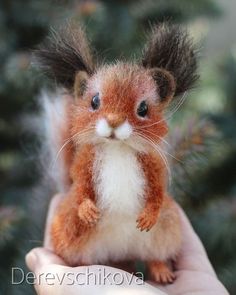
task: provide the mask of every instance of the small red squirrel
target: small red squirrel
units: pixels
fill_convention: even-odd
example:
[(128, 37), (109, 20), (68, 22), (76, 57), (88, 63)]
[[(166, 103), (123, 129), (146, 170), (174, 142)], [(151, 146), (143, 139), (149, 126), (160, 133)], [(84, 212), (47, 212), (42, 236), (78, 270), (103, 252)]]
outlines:
[(58, 161), (63, 163), (64, 197), (53, 220), (51, 231), (52, 241), (55, 252), (71, 266), (97, 264), (103, 264), (125, 260), (140, 260), (146, 262), (151, 274), (156, 281), (162, 283), (171, 283), (174, 279), (174, 274), (166, 263), (178, 254), (181, 244), (181, 231), (177, 207), (174, 201), (167, 193), (167, 164), (162, 143), (168, 129), (164, 116), (164, 111), (169, 103), (176, 97), (191, 88), (197, 78), (196, 70), (197, 66), (194, 48), (186, 32), (179, 27), (167, 24), (160, 24), (154, 28), (139, 62), (117, 62), (110, 64), (94, 63), (84, 34), (81, 28), (70, 27), (45, 42), (35, 53), (39, 64), (68, 92), (68, 96), (62, 96), (51, 102), (47, 102), (51, 109), (61, 100), (62, 112), (54, 116), (49, 114), (51, 123), (55, 125), (61, 122), (54, 130), (54, 136), (58, 135), (57, 143), (53, 142), (53, 147), (60, 150), (62, 156)]

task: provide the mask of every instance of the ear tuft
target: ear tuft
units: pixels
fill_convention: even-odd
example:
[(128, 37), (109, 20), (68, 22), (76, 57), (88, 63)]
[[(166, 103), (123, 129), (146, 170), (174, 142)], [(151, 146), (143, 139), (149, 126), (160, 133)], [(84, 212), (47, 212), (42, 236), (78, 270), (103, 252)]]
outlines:
[(50, 78), (55, 79), (57, 83), (66, 88), (70, 90), (73, 89), (75, 78), (76, 72), (83, 71), (92, 74), (94, 67), (88, 43), (85, 36), (84, 31), (79, 27), (74, 24), (69, 24), (64, 28), (56, 32), (51, 30), (51, 37), (49, 37), (34, 52), (34, 61), (36, 65), (44, 71)]
[(151, 74), (157, 85), (158, 89), (158, 93), (162, 102), (169, 102), (173, 97), (175, 93), (176, 88), (176, 84), (174, 78), (170, 72), (169, 72), (164, 69), (156, 68), (154, 68), (150, 70)]
[(142, 63), (144, 67), (149, 68), (159, 68), (164, 69), (168, 71), (172, 74), (174, 78), (176, 83), (175, 96), (179, 95), (183, 93), (188, 89), (192, 88), (198, 77), (196, 73), (197, 69), (197, 65), (196, 50), (191, 39), (189, 37), (186, 31), (180, 28), (180, 26), (175, 25), (171, 25), (167, 23), (163, 23), (156, 26), (152, 29), (152, 33), (146, 46), (143, 54)]

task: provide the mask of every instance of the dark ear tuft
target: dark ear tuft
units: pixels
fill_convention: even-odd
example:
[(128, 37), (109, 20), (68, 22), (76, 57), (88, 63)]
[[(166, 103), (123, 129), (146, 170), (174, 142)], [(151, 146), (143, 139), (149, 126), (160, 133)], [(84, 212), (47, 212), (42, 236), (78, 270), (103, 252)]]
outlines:
[(163, 69), (158, 68), (154, 68), (150, 70), (150, 72), (157, 85), (158, 89), (158, 93), (162, 102), (169, 102), (173, 97), (175, 93), (176, 85), (174, 78), (170, 72)]
[(75, 76), (77, 72), (82, 71), (92, 74), (94, 67), (92, 59), (90, 52), (89, 46), (84, 33), (82, 29), (74, 24), (69, 24), (64, 28), (58, 31), (59, 32), (52, 31), (51, 36), (46, 39), (45, 42), (40, 45), (38, 49), (34, 51), (34, 59), (36, 66), (38, 66), (50, 77), (56, 80), (57, 83), (64, 87), (68, 89), (72, 89), (75, 81)]
[(164, 23), (154, 27), (149, 41), (144, 51), (143, 56), (142, 63), (144, 67), (148, 68), (152, 68), (156, 67), (164, 69), (170, 72), (173, 76), (175, 80), (176, 84), (175, 96), (179, 95), (191, 88), (198, 78), (198, 75), (196, 74), (197, 66), (196, 50), (191, 39), (189, 37), (186, 31), (182, 29), (176, 25), (172, 25)]

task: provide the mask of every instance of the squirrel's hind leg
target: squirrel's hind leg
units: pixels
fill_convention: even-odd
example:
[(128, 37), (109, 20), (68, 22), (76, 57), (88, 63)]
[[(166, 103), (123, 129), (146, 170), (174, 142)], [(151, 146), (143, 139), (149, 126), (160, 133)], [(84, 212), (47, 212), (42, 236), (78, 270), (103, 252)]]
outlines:
[(71, 266), (75, 266), (84, 265), (83, 257), (83, 253), (90, 235), (94, 231), (94, 227), (92, 227), (81, 220), (78, 215), (78, 208), (74, 205), (75, 203), (72, 198), (74, 196), (67, 196), (60, 205), (53, 219), (50, 232), (52, 241), (52, 246), (55, 253), (61, 257), (67, 264)]
[(174, 272), (170, 269), (166, 262), (158, 261), (150, 261), (146, 263), (151, 277), (151, 279), (155, 280), (157, 283), (164, 284), (173, 283), (174, 279), (175, 281), (175, 276)]
[(179, 216), (179, 212), (174, 200), (166, 196), (164, 199), (159, 218), (155, 226), (151, 229), (151, 233), (153, 233), (151, 240), (153, 252), (153, 255), (149, 261), (147, 258), (147, 266), (149, 270), (151, 276), (156, 282), (164, 284), (171, 283), (174, 281), (175, 277), (174, 273), (168, 265), (167, 261), (174, 259), (179, 252), (181, 247), (182, 239), (182, 233), (180, 221)]

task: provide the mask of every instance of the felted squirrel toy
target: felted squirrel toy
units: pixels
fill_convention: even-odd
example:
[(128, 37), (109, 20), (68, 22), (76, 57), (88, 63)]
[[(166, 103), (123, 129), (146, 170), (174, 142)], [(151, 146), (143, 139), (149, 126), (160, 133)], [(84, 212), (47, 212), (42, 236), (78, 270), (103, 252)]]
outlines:
[(51, 235), (54, 251), (71, 266), (101, 264), (126, 260), (139, 260), (145, 262), (153, 278), (159, 283), (171, 283), (174, 279), (174, 275), (167, 262), (175, 258), (181, 246), (181, 228), (176, 203), (168, 194), (167, 189), (168, 171), (163, 142), (168, 130), (164, 112), (171, 101), (191, 88), (197, 79), (196, 69), (197, 65), (194, 47), (186, 32), (178, 26), (165, 23), (154, 26), (140, 61), (134, 62), (117, 61), (111, 64), (93, 63), (88, 43), (81, 27), (69, 26), (44, 42), (35, 53), (38, 65), (54, 79), (58, 86), (66, 90), (67, 95), (59, 94), (53, 98), (45, 98), (44, 103), (47, 118), (48, 138), (54, 159), (57, 153), (56, 165), (53, 172), (65, 195), (52, 221)]

